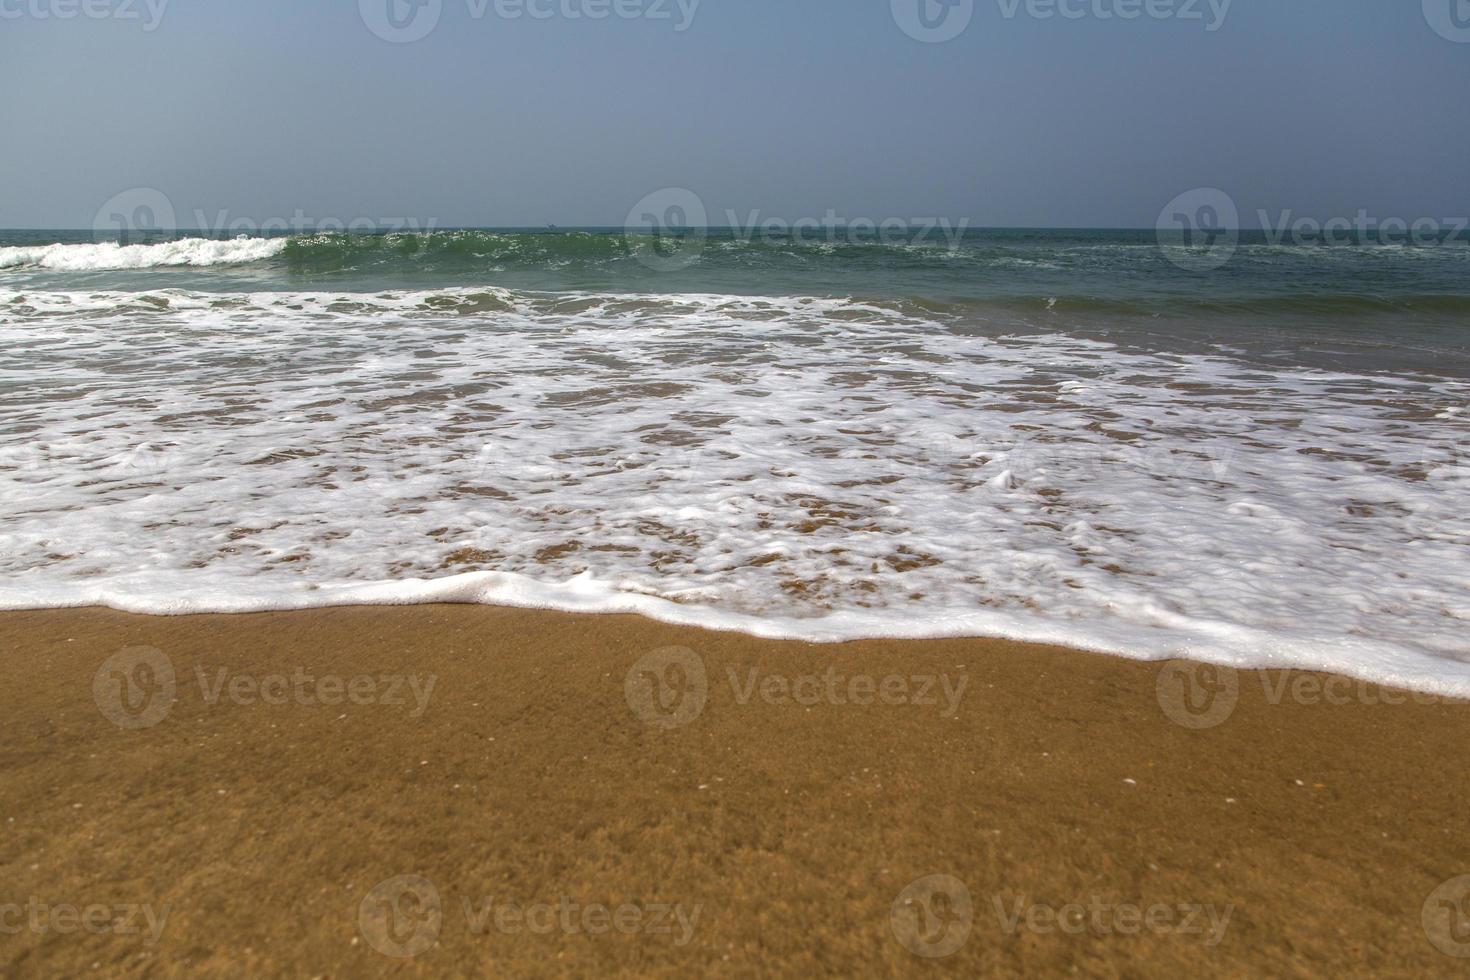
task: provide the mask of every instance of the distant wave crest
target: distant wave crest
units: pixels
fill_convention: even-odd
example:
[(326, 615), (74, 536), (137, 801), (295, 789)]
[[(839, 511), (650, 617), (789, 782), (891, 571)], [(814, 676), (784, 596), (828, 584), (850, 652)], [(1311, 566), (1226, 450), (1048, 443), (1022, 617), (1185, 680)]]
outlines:
[(122, 245), (115, 243), (56, 244), (34, 247), (0, 247), (0, 269), (32, 268), (76, 272), (138, 269), (174, 266), (210, 266), (249, 263), (270, 258), (282, 252), (289, 242), (285, 239), (243, 238), (223, 241), (198, 238), (189, 238), (155, 244)]

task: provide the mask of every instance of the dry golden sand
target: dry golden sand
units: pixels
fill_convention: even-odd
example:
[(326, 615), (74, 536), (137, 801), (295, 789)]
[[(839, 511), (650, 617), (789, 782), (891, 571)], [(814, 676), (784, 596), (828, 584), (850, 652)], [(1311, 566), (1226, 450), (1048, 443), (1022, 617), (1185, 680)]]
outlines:
[[(983, 639), (806, 646), (667, 626), (639, 619), (443, 606), (160, 619), (89, 609), (0, 615), (0, 926), (0, 976), (676, 975), (1284, 975), (1433, 976), (1465, 973), (1450, 916), (1463, 893), (1440, 884), (1470, 871), (1465, 770), (1470, 710), (1460, 704), (1368, 703), (1384, 692), (1344, 685), (1319, 704), (1320, 675), (1229, 675)], [(743, 691), (751, 676), (824, 674), (830, 666), (845, 678), (935, 675), (964, 690), (952, 715), (938, 683), (931, 703), (834, 703), (810, 680), (798, 688), (804, 703)], [(357, 701), (386, 698), (385, 676), (435, 678), (421, 714), (406, 683), (397, 703), (298, 704), (291, 677), (314, 677), (305, 695), (335, 694), (321, 679), (358, 677)], [(161, 930), (155, 943), (140, 911), (137, 934), (88, 933), (54, 906), (147, 906)], [(1226, 684), (1201, 728), (1179, 724), (1183, 683)], [(166, 681), (142, 647), (157, 649), (176, 674), (173, 701), (146, 698)], [(933, 894), (906, 887), (933, 874), (963, 882), (970, 904), (947, 878)], [(1052, 929), (1043, 909), (1073, 904), (1069, 929)], [(1274, 702), (1262, 680), (1303, 685)], [(1206, 906), (1182, 932), (1180, 905)], [(466, 911), (494, 902), (480, 929)], [(1035, 908), (1008, 930), (1018, 902)]]

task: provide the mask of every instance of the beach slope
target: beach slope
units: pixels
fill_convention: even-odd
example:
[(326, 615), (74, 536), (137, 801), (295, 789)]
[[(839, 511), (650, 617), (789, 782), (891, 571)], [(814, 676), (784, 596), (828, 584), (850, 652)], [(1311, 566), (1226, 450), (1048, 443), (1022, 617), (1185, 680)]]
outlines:
[(90, 609), (0, 615), (0, 973), (7, 975), (593, 975), (914, 974), (997, 975), (1452, 975), (1466, 964), (1470, 844), (1464, 809), (1470, 710), (1316, 674), (1238, 673), (988, 640), (795, 644), (675, 627), (631, 617), (579, 616), (462, 605), (157, 618)]

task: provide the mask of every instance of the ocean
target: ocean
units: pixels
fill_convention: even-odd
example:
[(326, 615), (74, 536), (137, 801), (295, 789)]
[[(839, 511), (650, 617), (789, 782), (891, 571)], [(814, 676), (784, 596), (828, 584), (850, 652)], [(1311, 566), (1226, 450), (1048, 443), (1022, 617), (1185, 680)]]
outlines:
[(101, 605), (144, 613), (265, 610), (363, 603), (473, 602), (641, 614), (668, 621), (823, 642), (864, 637), (1003, 636), (1152, 659), (1181, 656), (1231, 665), (1320, 669), (1437, 693), (1470, 695), (1470, 246), (1463, 242), (1280, 242), (1246, 233), (1220, 266), (1198, 246), (1159, 242), (1153, 231), (991, 230), (887, 240), (850, 235), (634, 237), (612, 228), (219, 238), (153, 236), (99, 245), (89, 233), (0, 231), (0, 609)]

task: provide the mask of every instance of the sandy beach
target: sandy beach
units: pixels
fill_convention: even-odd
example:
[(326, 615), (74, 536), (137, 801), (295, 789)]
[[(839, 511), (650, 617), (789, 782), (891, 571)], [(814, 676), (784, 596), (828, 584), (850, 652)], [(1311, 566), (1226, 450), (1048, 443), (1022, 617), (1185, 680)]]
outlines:
[(8, 976), (361, 975), (811, 974), (1100, 975), (1452, 975), (1465, 967), (1470, 835), (1463, 818), (1464, 772), (1454, 749), (1470, 736), (1470, 709), (1321, 675), (1234, 672), (1179, 663), (1156, 664), (990, 640), (805, 645), (666, 626), (649, 621), (458, 605), (161, 618), (90, 609), (0, 615), (4, 725), (0, 730), (0, 972)]

